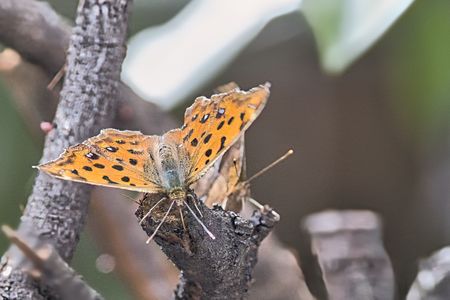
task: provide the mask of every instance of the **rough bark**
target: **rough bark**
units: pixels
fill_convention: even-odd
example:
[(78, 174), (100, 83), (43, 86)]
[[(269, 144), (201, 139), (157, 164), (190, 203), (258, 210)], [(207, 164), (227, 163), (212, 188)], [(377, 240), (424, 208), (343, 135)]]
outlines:
[[(54, 128), (47, 136), (43, 155), (41, 161), (47, 161), (55, 158), (66, 148), (98, 133), (101, 128), (111, 126), (114, 117), (121, 65), (125, 55), (125, 41), (127, 25), (129, 1), (125, 0), (102, 1), (98, 0), (86, 0), (80, 2), (75, 25), (70, 41), (67, 60), (67, 73), (61, 93), (61, 99), (53, 122)], [(43, 174), (38, 174), (18, 229), (19, 234), (27, 227), (31, 226), (39, 238), (50, 243), (65, 261), (70, 261), (76, 246), (87, 215), (90, 186), (58, 180)], [(16, 248), (11, 247), (4, 256), (6, 263), (2, 268), (9, 271), (0, 273), (0, 295), (8, 299), (37, 299), (42, 298), (35, 282), (28, 276), (16, 267), (26, 258)], [(28, 44), (29, 49), (34, 46)]]
[[(252, 272), (257, 260), (257, 251), (261, 242), (268, 234), (278, 220), (277, 214), (272, 214), (272, 210), (257, 211), (249, 221), (232, 212), (226, 211), (217, 206), (209, 210), (202, 202), (195, 200), (201, 214), (201, 220), (215, 236), (215, 240), (208, 236), (204, 230), (185, 206), (182, 208), (186, 229), (184, 230), (179, 216), (167, 220), (155, 236), (155, 242), (159, 244), (164, 252), (174, 263), (181, 272), (181, 278), (175, 294), (175, 299), (243, 299), (249, 289), (252, 278)], [(152, 235), (162, 216), (165, 212), (169, 204), (167, 200), (166, 205), (160, 204), (154, 211), (141, 225), (149, 237)], [(135, 215), (141, 220), (147, 211), (160, 199), (162, 195), (146, 195)], [(189, 197), (186, 201), (190, 207), (196, 207)]]
[(333, 300), (360, 299), (386, 300), (394, 299), (395, 293), (394, 276), (390, 260), (383, 246), (381, 230), (381, 222), (377, 215), (369, 211), (328, 211), (310, 215), (305, 221), (305, 226), (311, 237), (312, 254), (316, 255), (327, 291), (328, 299)]

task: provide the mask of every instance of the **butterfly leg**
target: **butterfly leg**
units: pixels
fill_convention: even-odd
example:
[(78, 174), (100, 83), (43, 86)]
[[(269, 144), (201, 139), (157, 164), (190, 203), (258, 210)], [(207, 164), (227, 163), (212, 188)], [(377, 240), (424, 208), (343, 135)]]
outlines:
[(195, 196), (194, 198), (191, 194), (187, 194), (187, 198), (188, 196), (192, 201), (196, 209), (200, 216), (201, 217), (203, 217), (203, 215), (198, 207), (196, 203), (196, 201)]
[(183, 227), (184, 231), (187, 231), (186, 224), (185, 226), (184, 218), (182, 210), (180, 206), (178, 206), (179, 211), (181, 220)]
[(161, 221), (156, 228), (153, 233), (148, 239), (146, 242), (146, 244), (149, 244), (165, 221), (169, 214), (175, 202), (176, 201), (172, 201), (172, 202), (169, 207), (162, 219)]
[(139, 222), (139, 225), (141, 225), (146, 218), (150, 215), (153, 209), (157, 207), (157, 205), (158, 205), (163, 201), (168, 199), (165, 197), (164, 197), (160, 199), (156, 204), (152, 206), (149, 210)]
[(185, 204), (186, 206), (190, 212), (194, 217), (196, 220), (202, 227), (209, 236), (210, 238), (214, 240), (215, 238), (215, 237), (209, 230), (206, 226), (198, 217), (192, 209), (188, 204), (186, 201)]

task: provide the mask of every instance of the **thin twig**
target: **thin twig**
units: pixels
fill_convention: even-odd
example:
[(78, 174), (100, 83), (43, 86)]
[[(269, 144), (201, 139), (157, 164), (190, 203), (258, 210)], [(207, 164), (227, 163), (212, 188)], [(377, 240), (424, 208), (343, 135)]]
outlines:
[(93, 289), (72, 269), (68, 265), (59, 255), (51, 245), (40, 243), (41, 245), (33, 247), (26, 240), (36, 241), (37, 239), (34, 235), (34, 231), (30, 228), (25, 236), (21, 236), (9, 226), (3, 225), (1, 229), (8, 239), (22, 251), (27, 258), (31, 261), (33, 266), (26, 271), (33, 276), (44, 282), (48, 288), (62, 299), (69, 300), (76, 300), (80, 299), (91, 300), (99, 300), (103, 298)]

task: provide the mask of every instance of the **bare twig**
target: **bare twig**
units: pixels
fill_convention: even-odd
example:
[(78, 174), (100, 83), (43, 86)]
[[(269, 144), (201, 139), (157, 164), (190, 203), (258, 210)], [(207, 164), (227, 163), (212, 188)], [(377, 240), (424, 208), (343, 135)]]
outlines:
[(381, 222), (377, 215), (369, 211), (327, 211), (311, 215), (305, 220), (305, 226), (311, 237), (312, 251), (317, 257), (323, 276), (329, 299), (334, 300), (357, 299), (374, 299), (385, 300), (394, 299), (395, 291), (394, 276), (390, 260), (383, 246), (381, 238)]
[(44, 282), (49, 289), (64, 300), (76, 300), (80, 299), (91, 300), (98, 300), (103, 299), (96, 291), (86, 284), (78, 274), (72, 269), (68, 265), (59, 255), (51, 245), (45, 244), (41, 240), (38, 246), (32, 247), (28, 242), (28, 240), (35, 242), (40, 240), (35, 235), (33, 230), (29, 227), (26, 236), (19, 236), (17, 232), (10, 228), (9, 226), (3, 225), (2, 230), (9, 240), (22, 251), (27, 258), (32, 262), (32, 267), (25, 271)]
[[(47, 135), (42, 161), (47, 161), (55, 158), (66, 148), (98, 133), (101, 128), (109, 126), (113, 120), (115, 110), (121, 64), (125, 55), (124, 43), (127, 29), (128, 1), (124, 0), (101, 1), (97, 0), (85, 0), (80, 3), (67, 57), (67, 73), (61, 94), (61, 100), (53, 123), (55, 128)], [(48, 240), (64, 260), (70, 261), (77, 244), (87, 213), (90, 188), (87, 186), (55, 179), (40, 173), (36, 179), (32, 194), (29, 198), (18, 231), (19, 235), (25, 227), (31, 226), (39, 238)], [(5, 255), (12, 270), (9, 274), (0, 277), (0, 287), (1, 295), (9, 299), (26, 299), (32, 297), (41, 298), (32, 280), (17, 268), (25, 257), (12, 247)]]

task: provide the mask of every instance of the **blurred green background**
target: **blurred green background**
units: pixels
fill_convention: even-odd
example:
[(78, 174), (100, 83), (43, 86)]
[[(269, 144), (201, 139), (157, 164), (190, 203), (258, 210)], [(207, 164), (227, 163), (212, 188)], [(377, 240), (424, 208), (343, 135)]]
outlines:
[[(276, 230), (284, 242), (302, 253), (306, 249), (301, 237), (300, 223), (304, 215), (328, 208), (365, 208), (374, 210), (383, 217), (386, 247), (393, 261), (400, 293), (405, 293), (416, 273), (418, 260), (450, 242), (448, 214), (450, 207), (448, 188), (450, 177), (450, 18), (450, 2), (446, 0), (422, 1), (415, 3), (374, 47), (341, 76), (328, 76), (321, 71), (314, 39), (308, 25), (297, 15), (291, 15), (275, 20), (257, 38), (221, 75), (204, 88), (202, 94), (209, 95), (215, 86), (234, 80), (245, 88), (267, 81), (272, 82), (273, 92), (268, 107), (248, 133), (247, 159), (250, 175), (292, 146), (296, 152), (295, 156), (254, 183), (253, 192), (259, 202), (268, 203), (280, 212), (282, 220)], [(2, 71), (0, 78), (0, 134), (2, 142), (0, 149), (0, 223), (18, 225), (21, 210), (30, 192), (35, 172), (31, 167), (39, 161), (43, 137), (33, 137), (17, 110), (9, 82), (11, 78)], [(101, 273), (94, 267), (99, 251), (85, 233), (75, 256), (74, 267), (108, 299), (125, 299), (130, 297), (114, 275)], [(184, 1), (136, 1), (132, 19), (131, 34), (145, 27), (163, 22), (172, 16), (188, 2)], [(55, 9), (68, 18), (73, 18), (76, 5), (74, 1), (55, 1), (50, 1)], [(280, 23), (283, 29), (299, 32), (295, 36), (276, 44), (264, 45), (264, 41), (279, 33)], [(4, 252), (8, 243), (0, 235), (0, 251)]]

